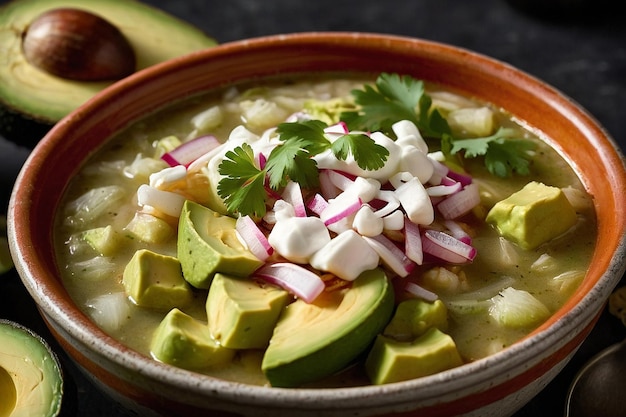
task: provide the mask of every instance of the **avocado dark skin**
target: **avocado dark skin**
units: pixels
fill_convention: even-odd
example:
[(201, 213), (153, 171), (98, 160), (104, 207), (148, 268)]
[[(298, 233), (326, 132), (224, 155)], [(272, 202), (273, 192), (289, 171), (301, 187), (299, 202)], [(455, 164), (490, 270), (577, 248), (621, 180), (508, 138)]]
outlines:
[(27, 116), (14, 111), (3, 105), (0, 105), (0, 136), (18, 145), (32, 150), (37, 144), (46, 134), (52, 128), (53, 124), (35, 120)]

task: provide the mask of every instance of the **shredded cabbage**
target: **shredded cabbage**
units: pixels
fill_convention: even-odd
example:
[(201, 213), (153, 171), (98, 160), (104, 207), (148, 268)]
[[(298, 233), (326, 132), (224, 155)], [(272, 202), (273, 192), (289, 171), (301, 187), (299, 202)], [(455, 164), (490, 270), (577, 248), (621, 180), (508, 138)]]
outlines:
[(491, 298), (492, 305), (489, 308), (489, 314), (493, 318), (500, 324), (504, 326), (513, 328), (528, 327), (538, 324), (548, 318), (550, 311), (543, 303), (527, 291), (523, 290), (519, 290), (512, 287), (507, 287), (497, 295)]

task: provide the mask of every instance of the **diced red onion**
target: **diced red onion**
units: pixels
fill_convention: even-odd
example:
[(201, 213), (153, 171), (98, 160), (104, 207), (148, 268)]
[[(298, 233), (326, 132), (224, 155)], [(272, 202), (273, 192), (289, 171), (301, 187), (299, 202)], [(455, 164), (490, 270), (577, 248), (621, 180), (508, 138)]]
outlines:
[(478, 186), (475, 182), (464, 187), (462, 190), (450, 195), (445, 199), (437, 204), (437, 209), (445, 219), (455, 219), (466, 214), (480, 203), (480, 198)]
[(260, 152), (257, 157), (258, 161), (257, 160), (259, 168), (259, 169), (263, 170), (265, 168), (267, 160), (267, 158), (264, 153)]
[(422, 246), (422, 238), (420, 234), (420, 230), (418, 225), (412, 222), (407, 218), (405, 218), (405, 252), (406, 256), (420, 266), (423, 262), (424, 256)]
[(440, 259), (451, 263), (458, 264), (466, 263), (473, 260), (476, 255), (476, 249), (470, 245), (467, 244), (446, 233), (435, 230), (427, 230), (424, 234), (422, 240), (422, 247), (424, 252), (432, 255)]
[(321, 278), (316, 274), (305, 268), (296, 264), (286, 262), (282, 263), (268, 264), (258, 269), (253, 275), (271, 283), (277, 285), (309, 303), (315, 300), (319, 294), (324, 291), (325, 285)]
[(471, 245), (472, 239), (470, 235), (463, 229), (459, 223), (453, 220), (444, 220), (444, 226), (451, 232), (452, 236), (469, 245)]
[(294, 207), (295, 215), (298, 217), (307, 217), (306, 208), (303, 199), (301, 188), (298, 182), (293, 181), (289, 181), (285, 187), (282, 194), (282, 198), (289, 203)]
[(330, 178), (329, 174), (332, 170), (322, 169), (319, 173), (320, 191), (322, 196), (327, 200), (335, 198), (341, 191), (338, 187), (334, 185)]
[(432, 197), (436, 197), (447, 196), (459, 192), (462, 188), (462, 184), (458, 182), (454, 182), (453, 184), (447, 185), (442, 182), (442, 184), (433, 186), (426, 188), (428, 195)]
[(399, 208), (400, 208), (400, 203), (397, 197), (395, 192), (391, 190), (380, 190), (378, 194), (376, 199), (371, 201), (370, 205), (376, 209), (375, 213), (380, 217), (384, 217), (388, 215)]
[(311, 211), (319, 217), (323, 211), (328, 207), (328, 203), (318, 192), (307, 202), (307, 208)]
[(396, 246), (394, 242), (393, 242), (385, 236), (381, 234), (373, 237), (362, 236), (378, 254), (384, 264), (401, 277), (406, 277), (415, 267), (415, 263), (407, 257), (405, 253)]
[(221, 145), (221, 142), (215, 137), (211, 135), (206, 135), (193, 139), (182, 144), (169, 152), (165, 153), (161, 158), (171, 166), (182, 165), (187, 166), (197, 159), (213, 149)]
[(328, 175), (331, 182), (338, 188), (343, 191), (354, 184), (354, 177), (352, 177), (347, 174), (340, 171), (332, 170), (328, 170)]
[(343, 121), (339, 121), (339, 122), (329, 126), (324, 129), (324, 133), (337, 134), (339, 134), (344, 135), (349, 133), (349, 130), (346, 123)]
[(449, 170), (447, 175), (450, 178), (461, 183), (464, 187), (472, 183), (473, 181), (472, 177), (468, 175), (459, 173), (452, 170)]
[(345, 193), (342, 193), (328, 203), (328, 206), (324, 209), (320, 215), (320, 218), (324, 223), (327, 226), (337, 222), (357, 212), (362, 205), (361, 199), (357, 196)]
[(440, 184), (442, 179), (447, 176), (450, 171), (448, 167), (439, 161), (431, 157), (429, 157), (432, 163), (434, 168), (434, 172), (429, 182), (434, 185)]
[(413, 282), (408, 281), (405, 286), (405, 290), (414, 296), (429, 302), (434, 302), (439, 298), (437, 294), (430, 291)]
[(273, 252), (273, 248), (269, 243), (265, 235), (250, 216), (241, 216), (236, 221), (236, 230), (249, 249), (256, 257), (262, 261), (266, 261)]

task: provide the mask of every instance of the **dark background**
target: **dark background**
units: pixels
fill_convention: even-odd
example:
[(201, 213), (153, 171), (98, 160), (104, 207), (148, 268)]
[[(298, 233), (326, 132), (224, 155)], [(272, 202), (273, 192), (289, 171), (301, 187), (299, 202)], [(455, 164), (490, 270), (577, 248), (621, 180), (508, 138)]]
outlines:
[[(306, 2), (289, 0), (230, 0), (221, 2), (201, 0), (144, 0), (197, 26), (221, 43), (251, 37), (300, 31), (361, 31), (393, 34), (424, 38), (467, 48), (506, 62), (552, 85), (583, 106), (599, 121), (622, 148), (626, 150), (626, 15), (618, 9), (621, 2), (614, 0), (434, 0), (372, 1), (311, 0)], [(63, 415), (124, 417), (124, 412), (92, 387), (57, 346), (42, 323), (32, 302), (21, 285), (16, 273), (12, 271), (0, 277), (0, 317), (17, 321), (41, 334), (57, 350), (66, 372), (66, 407)], [(584, 362), (604, 347), (625, 337), (626, 329), (618, 320), (605, 311), (598, 324), (565, 370), (516, 416), (562, 416), (566, 392), (576, 372)], [(0, 200), (4, 213), (13, 181), (30, 150), (0, 138)]]

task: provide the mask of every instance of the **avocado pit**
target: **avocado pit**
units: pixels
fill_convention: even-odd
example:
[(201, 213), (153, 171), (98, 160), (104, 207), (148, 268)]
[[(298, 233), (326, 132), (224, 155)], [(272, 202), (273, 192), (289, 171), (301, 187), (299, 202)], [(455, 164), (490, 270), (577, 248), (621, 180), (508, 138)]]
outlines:
[(119, 29), (100, 16), (83, 10), (71, 8), (59, 8), (46, 11), (33, 20), (23, 34), (22, 47), (25, 58), (32, 65), (46, 72), (65, 79), (81, 81), (101, 81), (121, 79), (135, 72), (136, 60), (133, 48)]

